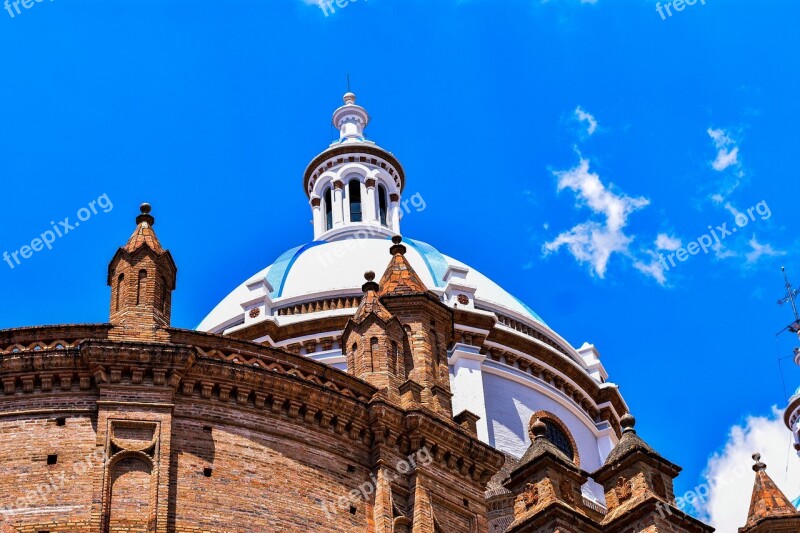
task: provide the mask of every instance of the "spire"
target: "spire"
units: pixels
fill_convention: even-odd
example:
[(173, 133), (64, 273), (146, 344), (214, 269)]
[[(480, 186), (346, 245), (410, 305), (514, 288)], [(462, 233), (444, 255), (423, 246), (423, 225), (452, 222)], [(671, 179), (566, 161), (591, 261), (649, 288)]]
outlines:
[(374, 280), (375, 276), (375, 272), (369, 271), (364, 274), (366, 281), (362, 287), (364, 295), (352, 319), (356, 323), (361, 323), (372, 313), (386, 323), (394, 316), (381, 304), (378, 296), (379, 286)]
[(789, 500), (777, 486), (766, 472), (766, 466), (761, 460), (761, 456), (758, 452), (752, 456), (755, 462), (753, 469), (756, 473), (754, 487), (747, 522), (744, 529), (754, 527), (762, 521), (768, 519), (775, 519), (785, 517), (800, 517), (800, 512), (797, 511)]
[(380, 282), (381, 289), (380, 296), (393, 295), (423, 294), (428, 292), (427, 288), (421, 280), (405, 257), (406, 247), (400, 243), (403, 241), (401, 236), (397, 235), (392, 238), (393, 246), (391, 246), (390, 251), (392, 258)]
[(643, 454), (656, 461), (672, 467), (676, 469), (676, 475), (681, 469), (665, 459), (642, 439), (638, 435), (635, 429), (636, 421), (635, 417), (628, 412), (620, 420), (620, 425), (622, 429), (622, 437), (618, 443), (608, 456), (602, 468), (609, 467), (620, 463), (629, 456), (637, 452)]
[(139, 248), (147, 245), (150, 249), (159, 254), (165, 253), (153, 229), (155, 222), (154, 216), (150, 215), (151, 207), (149, 203), (143, 203), (140, 207), (140, 213), (136, 219), (137, 227), (124, 248), (130, 253), (134, 253)]
[(571, 470), (578, 470), (573, 461), (569, 458), (550, 441), (547, 437), (547, 426), (541, 419), (537, 419), (534, 423), (530, 425), (530, 433), (533, 441), (512, 472), (512, 476), (517, 475), (539, 459), (547, 455), (551, 456), (559, 462), (566, 466)]

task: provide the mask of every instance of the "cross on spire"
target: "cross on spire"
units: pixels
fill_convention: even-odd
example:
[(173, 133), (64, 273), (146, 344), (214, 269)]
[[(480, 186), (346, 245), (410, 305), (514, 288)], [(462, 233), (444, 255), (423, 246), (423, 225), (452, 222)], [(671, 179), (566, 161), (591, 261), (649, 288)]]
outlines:
[(800, 293), (800, 289), (792, 289), (792, 286), (785, 271), (785, 267), (782, 267), (782, 271), (784, 276), (785, 285), (787, 292), (785, 296), (778, 300), (777, 304), (781, 306), (786, 303), (790, 303), (794, 314), (794, 322), (787, 327), (791, 332), (796, 333), (800, 331), (800, 314), (798, 314), (797, 304), (796, 300), (799, 293)]

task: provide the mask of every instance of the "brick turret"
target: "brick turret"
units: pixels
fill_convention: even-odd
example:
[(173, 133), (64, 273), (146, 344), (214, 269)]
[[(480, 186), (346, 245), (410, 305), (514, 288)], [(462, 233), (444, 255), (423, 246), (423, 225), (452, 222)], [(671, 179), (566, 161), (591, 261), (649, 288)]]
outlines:
[(171, 295), (176, 285), (177, 268), (169, 251), (163, 249), (153, 229), (154, 221), (150, 205), (145, 203), (141, 205), (141, 212), (136, 219), (137, 227), (127, 244), (118, 250), (109, 265), (107, 282), (111, 289), (110, 321), (114, 328), (110, 334), (112, 338), (122, 338), (134, 340), (158, 340), (165, 336), (158, 329), (169, 327), (171, 318)]
[(634, 533), (657, 531), (692, 532), (702, 533), (714, 531), (713, 529), (681, 511), (674, 504), (674, 480), (682, 469), (665, 459), (641, 439), (635, 430), (636, 419), (628, 413), (621, 418), (622, 437), (607, 458), (605, 464), (592, 474), (593, 479), (604, 487), (608, 512), (602, 522), (605, 531), (623, 531)]
[(548, 531), (594, 533), (600, 533), (602, 529), (598, 522), (600, 518), (599, 514), (585, 505), (581, 493), (581, 486), (585, 484), (589, 476), (551, 442), (547, 438), (547, 426), (540, 420), (532, 420), (530, 431), (532, 439), (531, 445), (510, 475), (505, 487), (515, 495), (514, 506), (514, 521), (506, 530), (510, 533), (525, 533), (537, 531)]
[(412, 364), (410, 358), (406, 358), (408, 351), (408, 344), (403, 326), (381, 303), (378, 297), (379, 285), (374, 281), (375, 275), (373, 271), (365, 274), (366, 282), (362, 288), (364, 295), (355, 314), (348, 322), (342, 334), (342, 348), (347, 360), (348, 372), (387, 392), (389, 400), (398, 405), (400, 404), (400, 386), (406, 379), (407, 369)]
[[(416, 397), (418, 391), (421, 404), (446, 418), (453, 418), (452, 410), (448, 358), (448, 349), (453, 333), (453, 311), (426, 287), (405, 257), (406, 249), (400, 236), (395, 236), (390, 251), (392, 258), (380, 282), (380, 300), (388, 311), (399, 319), (407, 334), (413, 367), (407, 376), (413, 383), (404, 388), (407, 397)], [(414, 390), (414, 383), (419, 387), (419, 391)]]

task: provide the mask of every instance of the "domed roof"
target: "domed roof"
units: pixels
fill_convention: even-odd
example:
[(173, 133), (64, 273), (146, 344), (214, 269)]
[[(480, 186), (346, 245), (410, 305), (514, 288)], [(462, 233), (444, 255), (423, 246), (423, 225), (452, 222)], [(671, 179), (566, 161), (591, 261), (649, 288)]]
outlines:
[[(274, 307), (279, 307), (281, 302), (289, 303), (312, 300), (324, 295), (360, 294), (365, 271), (383, 272), (390, 260), (390, 240), (382, 238), (351, 238), (329, 242), (316, 241), (291, 249), (284, 253), (271, 265), (253, 276), (230, 293), (198, 326), (198, 330), (218, 332), (222, 326), (229, 327), (244, 313), (243, 305), (253, 301), (253, 285), (265, 280)], [(431, 245), (417, 240), (404, 239), (408, 249), (406, 257), (427, 287), (440, 294), (445, 291), (447, 271), (454, 269), (467, 274), (458, 283), (475, 289), (474, 300), (477, 307), (500, 312), (525, 322), (533, 321), (546, 326), (543, 320), (530, 308), (484, 275), (461, 262), (442, 254)]]

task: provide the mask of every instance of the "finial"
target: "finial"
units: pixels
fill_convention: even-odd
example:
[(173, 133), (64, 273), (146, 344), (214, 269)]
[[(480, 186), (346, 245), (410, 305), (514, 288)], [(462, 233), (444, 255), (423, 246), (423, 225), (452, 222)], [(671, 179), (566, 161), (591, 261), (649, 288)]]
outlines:
[(407, 252), (407, 248), (401, 244), (403, 239), (401, 235), (396, 235), (392, 237), (393, 244), (390, 248), (390, 254), (393, 256), (398, 254), (403, 255)]
[(377, 293), (379, 290), (379, 285), (374, 281), (375, 277), (375, 273), (372, 271), (368, 271), (364, 273), (364, 277), (366, 281), (362, 286), (362, 291), (365, 293), (372, 291)]
[(356, 101), (356, 96), (353, 92), (348, 92), (344, 95), (343, 99), (345, 104), (348, 105), (354, 105)]
[(546, 438), (547, 428), (546, 424), (540, 419), (537, 419), (531, 426), (531, 431), (533, 435), (534, 439), (542, 438)]
[(761, 460), (761, 454), (759, 453), (755, 453), (751, 456), (755, 462), (754, 466), (752, 467), (755, 472), (764, 471), (766, 468), (766, 464), (764, 464)]
[(140, 213), (137, 217), (136, 220), (137, 226), (143, 223), (147, 223), (150, 227), (154, 225), (154, 217), (150, 215), (151, 209), (151, 205), (145, 202), (140, 205)]
[(622, 432), (626, 433), (630, 432), (634, 434), (636, 433), (635, 429), (636, 421), (635, 417), (629, 413), (626, 413), (620, 420), (620, 425), (622, 428)]

